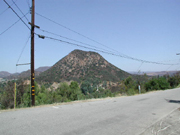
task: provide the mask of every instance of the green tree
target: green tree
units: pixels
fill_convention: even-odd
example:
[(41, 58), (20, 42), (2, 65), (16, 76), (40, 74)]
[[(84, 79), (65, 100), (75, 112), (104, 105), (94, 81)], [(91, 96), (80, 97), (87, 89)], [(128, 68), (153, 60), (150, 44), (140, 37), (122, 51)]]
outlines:
[(153, 78), (147, 82), (145, 84), (145, 88), (147, 91), (154, 90), (164, 90), (170, 88), (170, 86), (166, 78), (162, 77), (157, 77), (159, 78)]
[(177, 87), (180, 82), (180, 74), (179, 76), (180, 73), (176, 73), (175, 75), (168, 78), (168, 81), (171, 87), (173, 88)]
[(70, 93), (70, 89), (68, 84), (64, 82), (60, 83), (60, 85), (58, 89), (56, 90), (57, 92), (57, 94), (59, 94), (63, 97), (69, 97)]
[(152, 79), (149, 81), (145, 83), (145, 89), (148, 91), (154, 90), (158, 90), (159, 88), (159, 86), (157, 80), (153, 78), (154, 79)]
[(129, 76), (129, 77), (125, 79), (124, 83), (127, 87), (128, 88), (134, 88), (135, 90), (136, 84), (134, 80), (133, 80), (131, 76)]
[(43, 85), (41, 85), (40, 93), (41, 91), (41, 93), (45, 93), (46, 89), (47, 88)]
[(77, 82), (73, 81), (72, 81), (70, 85), (70, 88), (76, 90), (74, 89), (79, 89), (79, 86)]
[(4, 92), (2, 93), (0, 101), (1, 105), (1, 109), (12, 108), (14, 107), (14, 81), (8, 81), (5, 87), (4, 88)]
[(159, 83), (159, 89), (163, 90), (171, 88), (170, 87), (170, 86), (166, 78), (162, 77), (159, 77), (157, 80), (158, 85)]
[(31, 103), (31, 91), (30, 93), (31, 89), (31, 88), (30, 84), (27, 88), (26, 86), (22, 99), (23, 97), (22, 103), (18, 106), (23, 107), (30, 107)]
[(35, 95), (37, 96), (39, 94), (40, 90), (40, 88), (37, 82), (35, 80), (34, 86), (35, 84)]
[(85, 95), (89, 94), (93, 92), (91, 85), (88, 81), (84, 81), (81, 85), (81, 90), (84, 95)]
[(82, 93), (77, 82), (73, 81), (72, 81), (70, 85), (70, 92), (71, 90), (70, 100), (78, 100), (82, 97)]
[(102, 87), (107, 88), (107, 83), (108, 82), (104, 81)]

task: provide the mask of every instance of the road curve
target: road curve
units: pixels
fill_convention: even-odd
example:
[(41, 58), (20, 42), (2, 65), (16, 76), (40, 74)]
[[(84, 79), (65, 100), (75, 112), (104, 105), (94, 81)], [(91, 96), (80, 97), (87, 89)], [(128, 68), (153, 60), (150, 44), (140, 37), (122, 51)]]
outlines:
[(52, 106), (48, 106), (31, 108), (15, 110), (5, 111), (0, 111), (0, 135), (65, 135), (128, 135), (138, 135), (142, 133), (151, 126), (168, 115), (174, 110), (180, 107), (179, 101), (180, 101), (180, 88), (170, 90), (160, 91), (144, 94), (134, 96), (124, 97), (109, 98), (102, 100), (93, 101), (87, 102), (81, 102), (69, 104)]

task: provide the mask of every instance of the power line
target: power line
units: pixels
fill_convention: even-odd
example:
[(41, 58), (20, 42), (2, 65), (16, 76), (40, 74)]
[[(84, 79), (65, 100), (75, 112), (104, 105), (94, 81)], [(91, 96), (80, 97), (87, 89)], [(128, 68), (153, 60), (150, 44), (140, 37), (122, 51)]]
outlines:
[[(6, 12), (9, 8), (10, 7), (6, 8), (4, 11), (3, 10), (0, 14), (1, 15)], [(12, 6), (14, 3), (11, 4), (11, 5)], [(18, 0), (14, 1), (17, 2), (17, 1)]]
[(167, 73), (168, 71), (173, 65), (170, 65), (166, 70)]
[(3, 1), (10, 7), (8, 8), (12, 8), (10, 9), (17, 15), (15, 16), (19, 16), (18, 17), (26, 26), (30, 31), (31, 29), (29, 27), (22, 19), (15, 11), (6, 1), (6, 0)]
[(0, 13), (0, 15), (1, 15), (9, 9), (9, 7), (7, 8), (3, 11)]
[(127, 55), (121, 53), (116, 50), (109, 47), (105, 45), (103, 45), (103, 44), (96, 41), (82, 34), (80, 34), (80, 33), (73, 30), (61, 24), (54, 21), (53, 20), (46, 17), (38, 13), (35, 13), (38, 15), (56, 24), (60, 26), (73, 32), (79, 35), (92, 41), (96, 43), (106, 47), (118, 53), (118, 55), (122, 56), (122, 57), (134, 60), (139, 61), (143, 61), (143, 60), (131, 57)]
[(65, 39), (73, 41), (78, 43), (92, 47), (100, 49), (107, 51), (109, 51), (104, 49), (102, 48), (100, 48), (96, 46), (95, 46), (85, 43), (84, 43), (80, 41), (75, 40), (64, 36), (62, 36), (58, 34), (51, 32), (48, 31), (40, 28), (38, 29), (40, 30), (47, 33), (57, 36), (58, 36)]
[(10, 7), (6, 8), (4, 11), (3, 10), (0, 14), (1, 15), (6, 12), (9, 8)]
[[(107, 54), (108, 54), (120, 57), (130, 59), (130, 58), (125, 57), (121, 55), (110, 52), (105, 51), (93, 48), (85, 46), (70, 42), (59, 39), (53, 38), (54, 37), (43, 36), (46, 38), (57, 41), (61, 42), (75, 46), (76, 46), (84, 48), (93, 50), (97, 52), (101, 52)], [(137, 59), (132, 59), (138, 61), (139, 61), (143, 63), (160, 64), (158, 65), (172, 65), (170, 66), (176, 65), (180, 65), (178, 64), (172, 64), (162, 63), (150, 61)], [(37, 33), (36, 35), (38, 35)]]
[[(4, 31), (0, 33), (0, 36), (10, 29), (11, 28), (17, 23), (22, 19), (20, 19), (18, 20), (10, 26), (5, 30)], [(21, 18), (25, 17), (28, 13), (27, 13), (22, 17)]]
[(22, 50), (16, 64), (17, 65), (21, 57), (24, 50), (27, 45), (28, 42), (30, 38), (30, 36), (28, 36), (28, 38), (23, 48), (22, 49)]
[(29, 0), (26, 0), (27, 3), (29, 8), (30, 8), (30, 5)]
[(53, 21), (53, 20), (46, 17), (36, 12), (37, 15), (41, 16), (41, 17), (46, 19), (64, 28), (79, 35), (85, 38), (98, 44), (112, 50), (122, 55), (124, 55), (124, 57), (125, 57), (129, 58), (127, 57), (131, 58), (133, 57), (131, 57), (126, 55), (117, 51), (117, 50), (111, 48), (97, 41), (95, 41), (95, 40), (88, 37), (78, 32), (76, 32), (76, 31), (69, 28), (57, 22)]
[[(73, 45), (81, 47), (88, 49), (89, 49), (100, 52), (113, 55), (115, 56), (119, 56), (120, 57), (134, 60), (146, 63), (158, 64), (165, 65), (179, 65), (177, 64), (169, 64), (157, 62), (149, 61), (144, 60), (131, 57), (127, 56), (128, 55), (123, 56), (119, 54), (115, 54), (111, 52), (101, 51), (103, 50), (96, 49), (81, 45), (65, 41), (51, 37), (45, 36), (42, 37), (44, 37), (58, 41)], [(49, 19), (48, 18), (41, 15), (37, 13), (35, 13), (57, 24), (78, 34), (89, 39), (90, 40), (94, 41), (94, 42), (99, 43), (95, 41), (79, 33), (64, 26), (58, 23), (56, 23), (56, 22)], [(27, 26), (29, 30), (30, 29), (29, 27), (21, 18), (13, 9), (5, 0), (4, 1), (11, 9), (20, 19), (26, 26), (26, 28)], [(41, 36), (42, 35), (39, 35), (35, 33), (33, 33), (39, 36), (40, 38)]]
[(137, 61), (149, 63), (155, 63), (153, 64), (158, 63), (162, 63), (160, 62), (156, 62), (144, 61), (144, 60), (129, 56), (119, 52), (120, 51), (118, 51), (103, 44), (97, 41), (95, 41), (95, 40), (88, 37), (84, 35), (79, 33), (80, 32), (76, 32), (76, 31), (69, 28), (57, 22), (53, 21), (53, 20), (46, 17), (36, 12), (37, 15), (41, 16), (41, 17), (50, 21), (66, 29), (79, 35), (89, 40), (94, 42), (107, 48), (112, 50), (117, 53), (119, 53), (117, 54), (125, 58), (130, 59)]
[[(22, 12), (22, 11), (17, 5), (14, 1), (14, 0), (11, 1), (14, 3), (14, 4), (23, 15), (25, 14)], [(29, 22), (28, 18), (25, 16), (26, 20)]]
[(140, 66), (138, 68), (137, 72), (140, 73), (140, 69), (143, 64), (143, 61)]

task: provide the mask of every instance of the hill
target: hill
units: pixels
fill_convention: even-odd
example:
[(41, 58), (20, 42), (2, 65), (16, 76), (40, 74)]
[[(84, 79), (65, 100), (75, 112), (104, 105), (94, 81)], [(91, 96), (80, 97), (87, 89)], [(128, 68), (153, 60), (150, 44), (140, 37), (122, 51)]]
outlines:
[(87, 80), (91, 82), (96, 81), (106, 81), (117, 82), (126, 78), (131, 75), (131, 76), (135, 77), (135, 75), (132, 75), (116, 67), (107, 61), (99, 54), (95, 52), (88, 51), (88, 52), (80, 50), (74, 50), (68, 55), (60, 60), (54, 65), (49, 69), (44, 72), (40, 73), (40, 74), (37, 78), (36, 76), (36, 81), (53, 82), (69, 81), (72, 80), (79, 82)]
[[(22, 71), (24, 72), (11, 74), (10, 73), (6, 76), (5, 76), (1, 78), (9, 79), (13, 79), (26, 78), (30, 78), (31, 72), (32, 71), (28, 70), (26, 71)], [(40, 73), (45, 71), (49, 69), (51, 67), (46, 66), (44, 67), (40, 67), (36, 69), (35, 70), (35, 74), (37, 77)]]
[(40, 67), (35, 70), (35, 71), (39, 72), (43, 72), (49, 69), (51, 67), (47, 66), (43, 66), (45, 67)]
[(5, 71), (1, 71), (0, 74), (0, 78), (3, 78), (8, 76), (12, 74), (10, 73)]
[(167, 75), (172, 76), (178, 72), (179, 71), (160, 71), (158, 72), (147, 72), (146, 74), (149, 76), (162, 76)]
[(179, 72), (177, 71), (147, 71), (139, 73), (137, 72), (128, 72), (131, 74), (136, 74), (134, 75), (142, 74), (140, 75), (146, 74), (148, 76), (162, 76), (167, 75), (172, 76), (176, 74), (177, 73)]

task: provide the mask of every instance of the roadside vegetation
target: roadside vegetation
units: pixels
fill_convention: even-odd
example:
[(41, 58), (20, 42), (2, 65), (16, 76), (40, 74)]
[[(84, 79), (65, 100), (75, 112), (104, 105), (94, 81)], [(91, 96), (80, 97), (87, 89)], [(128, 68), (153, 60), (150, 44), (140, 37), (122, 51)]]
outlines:
[[(145, 82), (141, 81), (135, 80), (130, 76), (122, 81), (118, 82), (118, 85), (107, 88), (107, 82), (102, 82), (102, 85), (98, 86), (96, 81), (92, 82), (88, 81), (84, 81), (79, 84), (75, 81), (73, 81), (69, 84), (65, 82), (61, 82), (57, 88), (52, 88), (51, 84), (45, 83), (40, 85), (36, 83), (35, 84), (35, 104), (37, 105), (50, 104), (56, 103), (67, 102), (78, 100), (84, 100), (94, 98), (99, 98), (112, 97), (122, 95), (134, 95), (139, 93), (138, 85), (139, 86), (140, 84), (141, 88), (141, 93), (145, 93), (150, 91), (159, 90), (164, 90), (172, 88), (180, 87), (180, 73), (178, 73), (173, 76), (168, 76), (168, 75), (160, 77), (154, 77)], [(14, 108), (14, 85), (15, 81), (10, 81), (6, 82), (1, 82), (0, 85), (0, 109), (3, 109)], [(30, 97), (30, 85), (25, 84), (23, 80), (20, 79), (16, 81), (17, 86), (16, 107), (19, 108), (26, 107), (30, 107), (30, 102), (31, 104)]]

